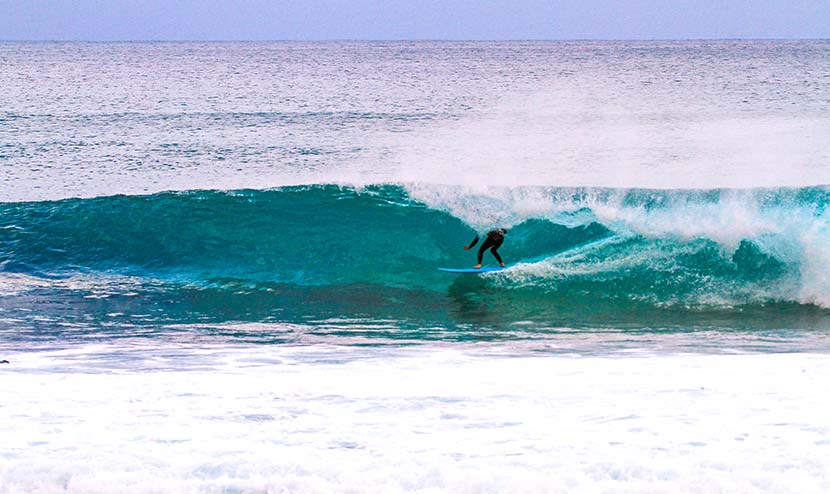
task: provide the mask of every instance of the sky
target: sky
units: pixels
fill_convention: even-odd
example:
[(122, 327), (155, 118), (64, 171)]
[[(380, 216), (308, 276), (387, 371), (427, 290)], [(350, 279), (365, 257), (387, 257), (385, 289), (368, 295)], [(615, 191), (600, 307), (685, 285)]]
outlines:
[(91, 41), (142, 40), (325, 40), (339, 39), (392, 40), (442, 39), (446, 40), (639, 39), (830, 38), (830, 0), (420, 0), (34, 0), (0, 0), (0, 40), (78, 40)]

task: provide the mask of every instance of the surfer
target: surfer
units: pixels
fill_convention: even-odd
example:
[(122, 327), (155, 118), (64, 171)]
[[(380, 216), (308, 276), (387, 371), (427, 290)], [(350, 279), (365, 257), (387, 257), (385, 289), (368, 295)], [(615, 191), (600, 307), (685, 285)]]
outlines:
[[(505, 264), (496, 250), (502, 245), (507, 230), (503, 228), (498, 228), (488, 232), (485, 240), (480, 247), (478, 253), (478, 263), (473, 269), (477, 269), (481, 268), (483, 254), (485, 250), (490, 249), (490, 251), (499, 263), (501, 267), (505, 267)], [(465, 250), (470, 250), (479, 241), (479, 237), (477, 234), (473, 241), (469, 245), (464, 247)]]

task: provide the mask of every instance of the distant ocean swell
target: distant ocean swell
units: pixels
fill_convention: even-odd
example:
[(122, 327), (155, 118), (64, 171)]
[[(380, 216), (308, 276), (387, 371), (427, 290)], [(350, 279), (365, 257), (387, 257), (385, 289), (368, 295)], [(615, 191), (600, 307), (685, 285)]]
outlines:
[[(624, 305), (695, 308), (782, 303), (830, 308), (830, 191), (827, 187), (690, 191), (540, 188), (470, 190), (460, 187), (384, 184), (358, 188), (327, 185), (286, 187), (272, 190), (200, 191), (0, 204), (0, 259), (7, 292), (16, 282), (59, 290), (69, 279), (100, 280), (123, 277), (167, 290), (233, 292), (235, 297), (261, 297), (263, 292), (293, 290), (294, 315), (316, 310), (313, 305), (302, 306), (302, 294), (337, 299), (337, 314), (356, 315), (366, 306), (413, 292), (439, 295), (456, 290), (497, 292), (510, 299), (588, 305), (596, 301)], [(510, 232), (501, 253), (514, 267), (506, 272), (480, 277), (457, 277), (435, 271), (437, 266), (470, 266), (475, 254), (461, 249), (475, 234), (494, 226), (507, 226)]]

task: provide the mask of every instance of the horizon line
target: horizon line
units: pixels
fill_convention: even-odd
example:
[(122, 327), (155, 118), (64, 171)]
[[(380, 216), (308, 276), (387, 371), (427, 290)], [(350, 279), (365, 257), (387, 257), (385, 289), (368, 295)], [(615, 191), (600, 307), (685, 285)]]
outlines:
[(830, 38), (814, 37), (732, 37), (716, 38), (712, 37), (664, 38), (653, 38), (496, 38), (492, 39), (484, 38), (360, 38), (302, 39), (298, 38), (270, 39), (154, 39), (114, 39), (110, 40), (78, 39), (0, 39), (0, 43), (140, 43), (327, 43), (350, 42), (377, 43), (410, 42), (426, 42), (493, 43), (540, 42), (658, 42), (717, 41), (830, 41)]

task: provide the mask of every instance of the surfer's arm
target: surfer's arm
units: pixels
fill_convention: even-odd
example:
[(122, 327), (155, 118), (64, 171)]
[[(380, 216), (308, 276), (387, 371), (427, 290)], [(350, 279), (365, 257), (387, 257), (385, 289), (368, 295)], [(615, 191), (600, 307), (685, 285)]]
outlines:
[(470, 250), (473, 246), (477, 245), (475, 244), (479, 241), (479, 237), (477, 234), (476, 236), (473, 240), (469, 245), (464, 247), (465, 249), (466, 250)]

